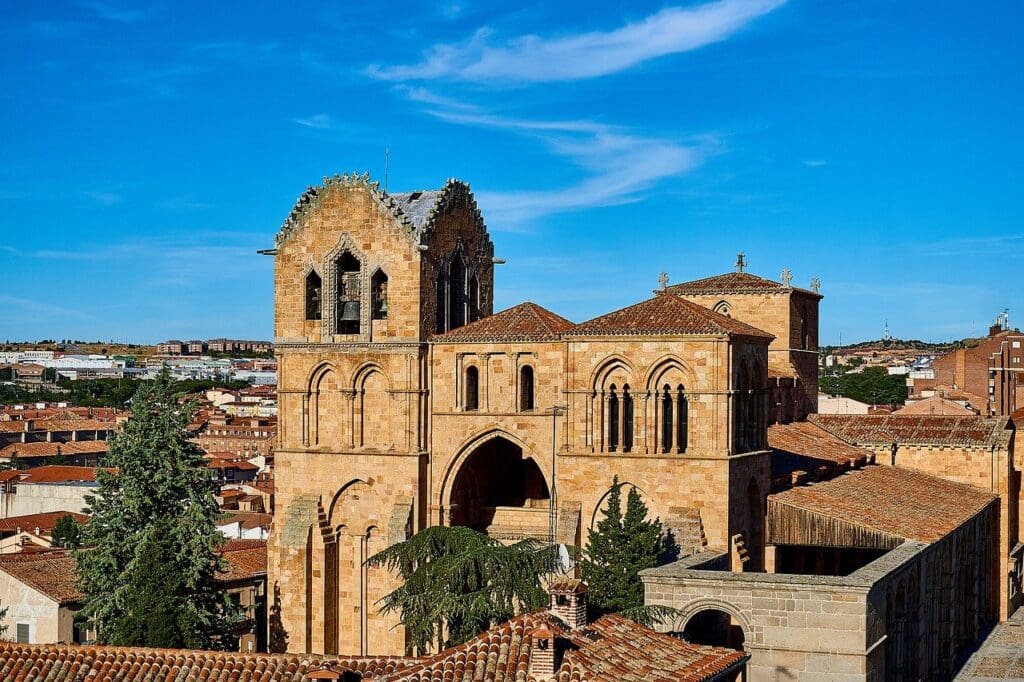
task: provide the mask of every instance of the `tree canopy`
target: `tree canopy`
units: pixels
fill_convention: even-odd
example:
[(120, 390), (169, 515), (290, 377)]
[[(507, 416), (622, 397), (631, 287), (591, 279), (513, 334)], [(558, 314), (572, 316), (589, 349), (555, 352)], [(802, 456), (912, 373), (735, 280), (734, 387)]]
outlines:
[(822, 376), (820, 380), (820, 390), (825, 393), (849, 398), (872, 405), (887, 404), (904, 404), (908, 394), (905, 376), (889, 374), (885, 367), (867, 367), (861, 371)]
[(52, 544), (58, 547), (68, 549), (75, 549), (79, 547), (81, 543), (82, 527), (71, 515), (67, 515), (58, 520), (52, 531)]
[(649, 520), (648, 510), (635, 486), (628, 486), (626, 509), (623, 514), (621, 495), (623, 486), (616, 476), (613, 480), (601, 518), (590, 534), (581, 556), (580, 565), (582, 578), (589, 586), (590, 607), (598, 613), (616, 612), (639, 622), (648, 623), (657, 615), (644, 605), (644, 588), (638, 572), (676, 558), (678, 550), (671, 535), (664, 532), (659, 519)]
[[(117, 471), (97, 470), (98, 493), (86, 497), (91, 521), (83, 527), (82, 547), (75, 552), (79, 567), (79, 583), (85, 598), (81, 617), (92, 624), (101, 643), (161, 645), (129, 635), (129, 626), (152, 613), (172, 614), (162, 620), (161, 630), (149, 633), (161, 642), (175, 642), (187, 648), (218, 648), (232, 645), (226, 634), (236, 614), (215, 580), (222, 561), (218, 550), (225, 540), (214, 525), (218, 514), (214, 483), (204, 462), (202, 449), (189, 441), (188, 427), (196, 405), (179, 401), (175, 383), (166, 370), (154, 380), (141, 386), (135, 397), (132, 416), (111, 442), (106, 463)], [(173, 569), (175, 576), (154, 573), (157, 563)], [(140, 587), (146, 587), (145, 594), (138, 594)]]
[(399, 613), (403, 624), (408, 628), (413, 645), (420, 649), (436, 644), (439, 649), (461, 643), (494, 625), (521, 613), (542, 607), (546, 602), (546, 594), (540, 583), (541, 576), (551, 569), (554, 553), (549, 544), (531, 538), (509, 545), (470, 528), (438, 526), (424, 529), (407, 540), (393, 545), (370, 558), (367, 563), (394, 571), (401, 577), (403, 585), (382, 599), (381, 611)]

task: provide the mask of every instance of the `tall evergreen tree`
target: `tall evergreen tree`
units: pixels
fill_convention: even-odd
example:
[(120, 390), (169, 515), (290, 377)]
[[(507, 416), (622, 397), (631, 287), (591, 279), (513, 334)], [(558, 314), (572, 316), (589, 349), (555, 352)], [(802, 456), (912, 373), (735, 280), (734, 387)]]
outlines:
[(51, 534), (52, 542), (54, 546), (66, 549), (77, 549), (81, 543), (82, 526), (72, 516), (68, 515), (59, 519), (54, 526)]
[(630, 486), (627, 494), (626, 511), (622, 512), (621, 487), (617, 475), (613, 480), (603, 514), (596, 527), (590, 534), (580, 560), (582, 579), (588, 583), (591, 606), (601, 613), (615, 612), (647, 624), (669, 610), (644, 607), (644, 586), (638, 574), (641, 570), (657, 566), (660, 560), (674, 555), (674, 540), (663, 531), (659, 518), (652, 521), (648, 517), (649, 511), (635, 487)]
[[(83, 527), (82, 549), (76, 551), (80, 586), (86, 601), (81, 615), (95, 628), (100, 643), (156, 645), (127, 635), (124, 625), (155, 613), (175, 613), (175, 618), (161, 621), (177, 631), (155, 633), (159, 641), (176, 641), (189, 648), (213, 648), (232, 645), (226, 636), (235, 613), (216, 583), (216, 572), (224, 567), (218, 551), (225, 540), (214, 525), (218, 514), (214, 483), (204, 462), (203, 451), (189, 440), (188, 427), (196, 405), (180, 401), (170, 374), (166, 369), (136, 392), (131, 416), (121, 432), (111, 439), (105, 465), (116, 468), (116, 472), (97, 471), (98, 493), (87, 498), (87, 511), (93, 518)], [(143, 600), (137, 592), (149, 579), (156, 560), (173, 553), (178, 581), (154, 580)]]

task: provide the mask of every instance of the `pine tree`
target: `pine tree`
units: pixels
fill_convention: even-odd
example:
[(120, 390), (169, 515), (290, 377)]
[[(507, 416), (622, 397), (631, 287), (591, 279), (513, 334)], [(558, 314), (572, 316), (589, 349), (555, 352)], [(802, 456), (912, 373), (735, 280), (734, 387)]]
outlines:
[(66, 549), (76, 549), (80, 546), (82, 529), (80, 524), (70, 515), (66, 515), (58, 520), (54, 526), (51, 534), (52, 542), (54, 546)]
[(382, 611), (400, 613), (402, 622), (408, 629), (414, 646), (421, 650), (433, 644), (443, 648), (461, 643), (494, 625), (523, 612), (539, 608), (547, 602), (540, 579), (550, 568), (553, 559), (551, 546), (531, 538), (509, 545), (469, 528), (439, 526), (424, 529), (409, 539), (385, 549), (368, 560), (370, 565), (387, 567), (403, 579), (403, 585), (382, 599)]
[(657, 566), (662, 558), (672, 555), (672, 539), (663, 532), (660, 520), (649, 520), (647, 507), (636, 488), (630, 486), (624, 515), (621, 508), (621, 485), (616, 475), (613, 479), (603, 514), (596, 527), (590, 534), (580, 560), (582, 578), (588, 584), (591, 606), (600, 613), (618, 613), (648, 625), (659, 616), (668, 614), (671, 609), (645, 607), (643, 584), (638, 574), (642, 570)]
[[(223, 569), (218, 550), (225, 540), (214, 525), (218, 514), (214, 483), (204, 462), (203, 451), (189, 440), (188, 427), (196, 405), (179, 401), (172, 378), (166, 368), (155, 379), (140, 387), (133, 402), (133, 413), (122, 431), (111, 440), (105, 463), (117, 472), (97, 471), (98, 493), (87, 497), (87, 511), (93, 518), (83, 528), (82, 549), (75, 552), (79, 568), (79, 585), (86, 599), (82, 615), (96, 630), (99, 643), (155, 645), (126, 637), (124, 623), (155, 613), (175, 612), (176, 635), (158, 633), (161, 640), (176, 639), (189, 648), (230, 647), (227, 633), (235, 613), (216, 583), (217, 571)], [(155, 582), (142, 602), (136, 592), (149, 579), (153, 558), (162, 555), (172, 547), (180, 583)]]

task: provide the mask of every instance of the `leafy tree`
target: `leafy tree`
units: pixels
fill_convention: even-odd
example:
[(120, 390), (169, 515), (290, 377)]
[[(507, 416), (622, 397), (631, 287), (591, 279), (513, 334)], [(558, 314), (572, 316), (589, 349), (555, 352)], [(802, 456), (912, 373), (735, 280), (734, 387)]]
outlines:
[[(79, 567), (79, 585), (85, 597), (83, 616), (96, 630), (99, 642), (113, 644), (141, 644), (136, 638), (127, 638), (126, 625), (153, 612), (175, 612), (173, 636), (161, 630), (150, 635), (175, 639), (190, 648), (226, 648), (232, 644), (227, 634), (236, 612), (215, 582), (217, 571), (223, 567), (218, 551), (224, 540), (214, 525), (218, 514), (214, 484), (205, 467), (202, 450), (188, 439), (188, 427), (196, 404), (179, 402), (174, 381), (165, 369), (156, 379), (141, 386), (135, 396), (132, 416), (110, 443), (106, 464), (117, 469), (115, 473), (97, 470), (98, 493), (86, 498), (91, 521), (83, 528), (81, 549), (75, 552)], [(133, 593), (150, 578), (153, 562), (166, 555), (173, 550), (173, 566), (181, 582), (154, 581), (144, 601)]]
[(838, 395), (870, 404), (903, 404), (907, 397), (906, 377), (898, 375), (889, 375), (885, 367), (869, 367), (859, 372), (848, 372), (835, 376), (825, 376), (820, 379), (820, 389), (830, 395)]
[(67, 549), (75, 549), (79, 548), (81, 544), (82, 526), (71, 515), (67, 515), (58, 520), (52, 531), (52, 545)]
[(660, 520), (649, 520), (647, 508), (635, 487), (629, 486), (625, 511), (623, 515), (621, 497), (622, 487), (617, 476), (613, 480), (603, 514), (596, 527), (590, 534), (580, 560), (582, 577), (589, 587), (590, 605), (599, 613), (615, 612), (645, 624), (650, 623), (662, 614), (662, 610), (644, 606), (644, 588), (638, 572), (659, 565), (660, 561), (673, 559), (677, 553), (674, 540), (662, 530)]
[(538, 540), (528, 539), (509, 545), (469, 528), (439, 526), (426, 528), (407, 540), (389, 547), (370, 558), (367, 563), (394, 571), (403, 579), (403, 585), (382, 599), (382, 612), (400, 613), (402, 622), (409, 630), (413, 645), (421, 649), (435, 643), (439, 649), (461, 643), (483, 631), (520, 613), (542, 607), (546, 602), (546, 595), (539, 578), (550, 570), (554, 556), (551, 546)]

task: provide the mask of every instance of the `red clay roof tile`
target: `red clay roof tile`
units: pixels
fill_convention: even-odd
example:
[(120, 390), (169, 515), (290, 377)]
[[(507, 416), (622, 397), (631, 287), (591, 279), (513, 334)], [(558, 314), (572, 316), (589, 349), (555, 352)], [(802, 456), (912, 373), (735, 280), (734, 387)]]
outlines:
[(432, 340), (439, 343), (496, 342), (531, 342), (556, 341), (566, 332), (574, 327), (573, 323), (532, 302), (526, 302), (440, 335), (435, 335)]
[(735, 319), (717, 313), (671, 293), (660, 293), (651, 299), (593, 319), (575, 326), (566, 336), (578, 336), (703, 335), (743, 336), (772, 339), (773, 335)]

